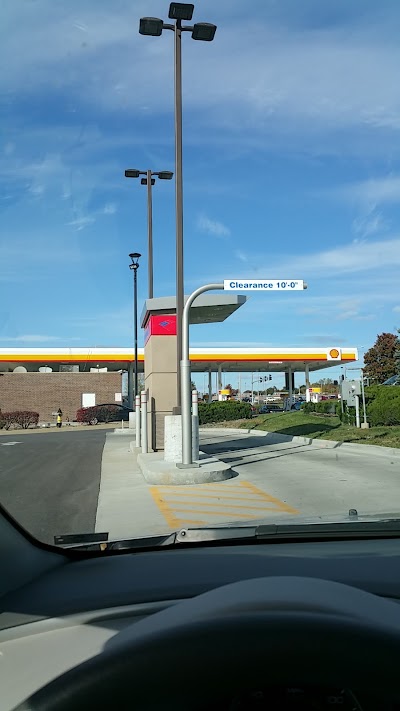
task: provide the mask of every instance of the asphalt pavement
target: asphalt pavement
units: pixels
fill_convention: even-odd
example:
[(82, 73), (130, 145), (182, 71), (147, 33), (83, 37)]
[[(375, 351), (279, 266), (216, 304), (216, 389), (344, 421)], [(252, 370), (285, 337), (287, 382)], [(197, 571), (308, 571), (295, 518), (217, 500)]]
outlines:
[(158, 534), (189, 526), (204, 526), (237, 521), (245, 524), (257, 520), (294, 522), (302, 517), (346, 516), (350, 508), (356, 508), (360, 514), (392, 514), (400, 518), (399, 478), (400, 474), (400, 451), (355, 445), (332, 447), (332, 443), (302, 443), (297, 440), (277, 441), (275, 435), (210, 429), (201, 431), (201, 449), (210, 455), (216, 455), (232, 467), (232, 478), (221, 482), (188, 486), (147, 485), (129, 445), (132, 434), (122, 436), (95, 428), (83, 431), (13, 434), (0, 436), (0, 501), (21, 524), (40, 540), (51, 543), (55, 534), (107, 532), (111, 539)]
[(41, 541), (49, 543), (54, 543), (54, 535), (60, 534), (94, 532), (100, 482), (102, 455), (107, 431), (94, 428), (83, 431), (35, 432), (22, 434), (15, 431), (6, 436), (2, 435), (0, 439), (0, 502), (22, 526)]
[(209, 429), (201, 432), (201, 448), (210, 455), (216, 455), (222, 460), (229, 463), (240, 478), (248, 479), (255, 485), (267, 490), (270, 495), (290, 505), (301, 515), (310, 517), (347, 515), (350, 508), (356, 508), (361, 515), (393, 513), (400, 517), (400, 450), (394, 451), (388, 448), (363, 445), (330, 446), (336, 443), (314, 440), (312, 444), (305, 444), (297, 441), (275, 442), (276, 435), (258, 436), (257, 432), (241, 434), (237, 431), (231, 433)]

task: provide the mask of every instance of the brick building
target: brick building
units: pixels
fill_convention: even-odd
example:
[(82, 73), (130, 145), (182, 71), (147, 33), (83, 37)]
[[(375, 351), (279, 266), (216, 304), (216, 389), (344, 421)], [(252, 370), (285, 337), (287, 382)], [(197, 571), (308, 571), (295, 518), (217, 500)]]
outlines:
[(109, 403), (114, 403), (122, 391), (122, 372), (92, 372), (70, 373), (50, 372), (46, 373), (36, 372), (20, 373), (16, 372), (0, 373), (0, 408), (3, 412), (15, 410), (31, 410), (39, 412), (39, 422), (55, 422), (54, 414), (60, 406), (63, 412), (64, 421), (68, 417), (71, 421), (75, 419), (77, 410), (82, 407), (84, 394), (94, 394), (96, 404)]

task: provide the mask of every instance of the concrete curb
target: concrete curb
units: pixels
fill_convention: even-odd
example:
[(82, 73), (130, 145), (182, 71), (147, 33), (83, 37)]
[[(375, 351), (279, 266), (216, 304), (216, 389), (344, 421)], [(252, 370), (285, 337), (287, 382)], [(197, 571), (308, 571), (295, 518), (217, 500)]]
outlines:
[(312, 445), (320, 449), (329, 449), (344, 448), (349, 452), (360, 453), (364, 454), (368, 452), (375, 455), (396, 457), (400, 457), (400, 449), (375, 445), (366, 445), (339, 441), (310, 438), (299, 436), (285, 435), (274, 432), (270, 432), (263, 430), (239, 428), (208, 428), (204, 429), (200, 429), (200, 435), (205, 437), (211, 433), (215, 433), (216, 436), (231, 435), (239, 434), (243, 435), (260, 437), (268, 437), (270, 444), (278, 443), (293, 442), (305, 445)]
[(141, 471), (146, 482), (153, 485), (189, 485), (218, 482), (232, 478), (235, 474), (231, 469), (230, 465), (219, 460), (215, 457), (207, 457), (200, 459), (200, 466), (195, 468), (185, 469), (178, 468), (175, 463), (165, 461), (163, 452), (157, 452), (156, 453), (142, 454), (140, 452), (137, 456), (137, 463)]

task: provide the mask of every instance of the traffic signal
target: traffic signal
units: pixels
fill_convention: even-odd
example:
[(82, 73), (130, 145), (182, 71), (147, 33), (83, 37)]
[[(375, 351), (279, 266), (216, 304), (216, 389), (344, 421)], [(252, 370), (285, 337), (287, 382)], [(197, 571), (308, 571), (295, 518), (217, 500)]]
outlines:
[(269, 378), (269, 380), (272, 380), (272, 376), (270, 373)]

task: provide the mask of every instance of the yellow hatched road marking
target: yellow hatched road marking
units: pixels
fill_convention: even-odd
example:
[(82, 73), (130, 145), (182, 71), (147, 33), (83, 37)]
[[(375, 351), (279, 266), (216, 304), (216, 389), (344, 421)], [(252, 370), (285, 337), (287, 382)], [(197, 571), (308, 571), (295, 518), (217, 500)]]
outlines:
[[(198, 514), (205, 514), (211, 516), (225, 516), (230, 512), (222, 511), (213, 511), (193, 509), (194, 510), (188, 509), (174, 509), (178, 512)], [(249, 520), (256, 518), (258, 518), (253, 515), (249, 517), (249, 514), (235, 512), (234, 515), (235, 519), (238, 518), (243, 518)], [(266, 507), (263, 509), (259, 509), (259, 511), (264, 512), (265, 510), (270, 511), (276, 511), (276, 508)]]
[[(171, 528), (179, 528), (182, 524), (197, 525), (203, 525), (206, 523), (198, 519), (198, 515), (217, 516), (232, 519), (237, 518), (252, 519), (257, 518), (256, 512), (285, 512), (291, 514), (297, 514), (298, 510), (255, 486), (250, 482), (242, 482), (237, 485), (224, 487), (220, 485), (206, 484), (202, 486), (193, 487), (189, 485), (177, 487), (163, 486), (150, 486), (150, 492), (155, 503)], [(236, 500), (237, 504), (229, 503)], [(184, 517), (179, 516), (184, 513)], [(193, 518), (189, 518), (192, 513)]]

